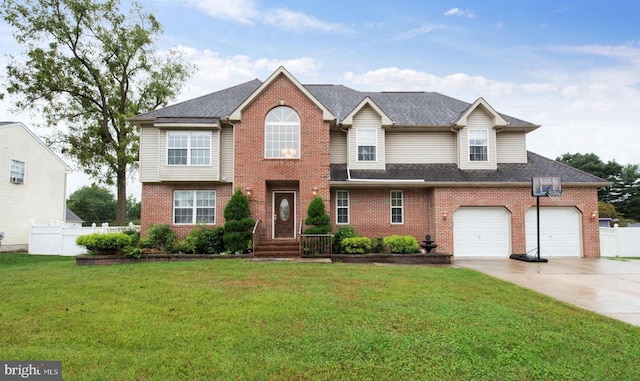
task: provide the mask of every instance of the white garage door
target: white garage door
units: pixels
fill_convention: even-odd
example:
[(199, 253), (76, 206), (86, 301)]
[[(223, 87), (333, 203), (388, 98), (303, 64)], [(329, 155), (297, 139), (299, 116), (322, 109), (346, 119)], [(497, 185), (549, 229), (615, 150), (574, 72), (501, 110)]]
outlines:
[[(540, 257), (580, 257), (582, 253), (581, 238), (581, 214), (575, 207), (540, 207)], [(525, 218), (526, 228), (526, 251), (536, 255), (537, 239), (536, 207), (527, 210)]]
[(508, 211), (502, 207), (462, 207), (455, 211), (453, 216), (454, 228), (454, 257), (508, 257), (510, 254), (510, 216)]

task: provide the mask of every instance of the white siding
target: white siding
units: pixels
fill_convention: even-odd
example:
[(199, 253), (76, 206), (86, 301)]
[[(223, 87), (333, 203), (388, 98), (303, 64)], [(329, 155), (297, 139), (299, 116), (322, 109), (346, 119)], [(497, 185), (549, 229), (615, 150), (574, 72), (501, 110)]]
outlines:
[(388, 132), (386, 135), (386, 163), (402, 164), (439, 163), (456, 163), (456, 136), (451, 132)]
[(220, 181), (231, 182), (233, 181), (234, 173), (234, 132), (232, 128), (228, 127), (224, 127), (221, 131), (220, 138)]
[[(382, 128), (381, 117), (369, 106), (365, 106), (353, 117), (353, 125), (349, 130), (349, 135), (348, 139), (349, 147), (349, 167), (352, 169), (385, 169), (385, 132)], [(376, 161), (358, 161), (356, 132), (358, 128), (377, 129), (377, 135)]]
[[(460, 169), (497, 169), (496, 134), (493, 123), (493, 119), (485, 112), (482, 109), (478, 108), (472, 112), (467, 119), (467, 126), (460, 131), (458, 140), (459, 144), (459, 150), (460, 154), (459, 165)], [(469, 159), (469, 150), (468, 131), (471, 129), (486, 129), (488, 132), (488, 161), (484, 162), (471, 162)]]
[(211, 164), (207, 166), (171, 166), (167, 165), (167, 131), (162, 129), (160, 133), (159, 156), (159, 180), (164, 181), (220, 181), (220, 130), (213, 130), (211, 138)]
[(159, 170), (160, 130), (154, 127), (142, 127), (140, 135), (140, 153), (139, 174), (141, 182), (155, 182), (159, 181)]
[(526, 144), (526, 138), (524, 132), (516, 133), (510, 133), (502, 132), (496, 134), (497, 163), (527, 163)]
[(330, 164), (343, 164), (347, 163), (347, 138), (345, 132), (332, 132), (330, 135)]
[[(13, 245), (28, 245), (29, 239), (29, 227), (30, 221), (47, 224), (51, 222), (64, 221), (65, 215), (66, 183), (67, 167), (20, 123), (0, 127), (0, 196), (0, 232), (4, 232), (1, 249)], [(25, 162), (24, 184), (16, 184), (9, 182), (11, 159)]]

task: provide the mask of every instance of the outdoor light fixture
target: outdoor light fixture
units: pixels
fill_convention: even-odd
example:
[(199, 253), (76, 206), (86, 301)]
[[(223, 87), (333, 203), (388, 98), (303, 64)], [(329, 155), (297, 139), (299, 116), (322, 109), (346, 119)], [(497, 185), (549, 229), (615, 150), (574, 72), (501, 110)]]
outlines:
[(250, 187), (246, 187), (245, 189), (247, 197), (251, 197), (252, 192), (252, 188)]
[(445, 221), (446, 220), (448, 216), (447, 213), (448, 212), (443, 212), (442, 217)]
[(597, 216), (597, 212), (595, 211), (593, 211), (591, 215), (591, 219), (593, 220), (596, 219)]
[(313, 187), (312, 190), (312, 192), (314, 197), (317, 196), (318, 190), (318, 188), (317, 187)]

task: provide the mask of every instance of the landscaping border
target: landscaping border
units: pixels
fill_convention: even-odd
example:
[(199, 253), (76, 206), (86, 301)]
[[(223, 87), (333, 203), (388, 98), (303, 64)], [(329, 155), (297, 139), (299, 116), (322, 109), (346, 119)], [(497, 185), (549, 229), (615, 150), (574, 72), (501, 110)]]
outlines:
[(153, 262), (186, 261), (212, 259), (228, 259), (251, 258), (251, 254), (160, 254), (144, 255), (140, 258), (108, 255), (97, 255), (83, 254), (75, 257), (76, 259), (76, 265), (103, 265)]
[(435, 253), (424, 254), (420, 253), (414, 254), (335, 254), (328, 256), (333, 262), (348, 263), (385, 263), (408, 264), (451, 264), (452, 254)]

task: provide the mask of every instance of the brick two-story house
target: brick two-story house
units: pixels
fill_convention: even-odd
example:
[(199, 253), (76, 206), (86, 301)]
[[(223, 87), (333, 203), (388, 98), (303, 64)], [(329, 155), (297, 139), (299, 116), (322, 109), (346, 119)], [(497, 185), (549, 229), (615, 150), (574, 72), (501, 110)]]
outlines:
[(295, 241), (299, 238), (300, 226), (312, 198), (318, 194), (325, 202), (335, 230), (345, 224), (354, 227), (357, 233), (372, 238), (395, 234), (412, 235), (421, 241), (428, 232), (438, 244), (438, 251), (462, 256), (490, 256), (507, 257), (513, 253), (521, 254), (536, 248), (536, 198), (531, 196), (531, 178), (538, 176), (558, 176), (562, 178), (564, 193), (558, 202), (541, 198), (541, 250), (545, 256), (599, 256), (597, 188), (607, 185), (603, 180), (526, 150), (526, 135), (540, 126), (499, 113), (481, 97), (471, 104), (432, 92), (361, 92), (339, 85), (302, 85), (282, 66), (263, 82), (256, 80), (131, 118), (132, 122), (140, 127), (140, 179), (142, 183), (142, 204), (141, 221), (144, 233), (151, 224), (167, 223), (183, 237), (198, 223), (224, 224), (223, 211), (234, 190), (239, 189), (248, 194), (253, 217), (260, 220), (261, 240)]

